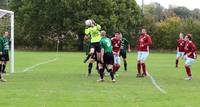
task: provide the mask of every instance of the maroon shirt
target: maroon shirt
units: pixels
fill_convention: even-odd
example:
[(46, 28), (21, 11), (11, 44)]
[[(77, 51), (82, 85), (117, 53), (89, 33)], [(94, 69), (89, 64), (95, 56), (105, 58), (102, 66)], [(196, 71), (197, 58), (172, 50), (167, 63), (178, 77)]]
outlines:
[[(189, 42), (186, 42), (185, 46), (184, 50), (185, 48), (185, 53), (187, 54), (189, 58), (194, 58), (192, 59), (196, 58), (196, 48), (195, 44), (191, 41), (187, 41)], [(189, 56), (188, 53), (189, 53), (191, 52), (191, 54)]]
[(177, 46), (179, 50), (179, 52), (184, 52), (185, 44), (185, 40), (183, 39), (178, 39), (177, 42), (178, 45)]
[(147, 34), (141, 34), (138, 39), (137, 47), (138, 51), (142, 51), (146, 52), (149, 51), (149, 45), (153, 44), (152, 43), (151, 37)]
[(114, 36), (111, 40), (112, 42), (113, 52), (115, 52), (119, 53), (121, 45), (121, 40), (120, 39), (116, 39)]

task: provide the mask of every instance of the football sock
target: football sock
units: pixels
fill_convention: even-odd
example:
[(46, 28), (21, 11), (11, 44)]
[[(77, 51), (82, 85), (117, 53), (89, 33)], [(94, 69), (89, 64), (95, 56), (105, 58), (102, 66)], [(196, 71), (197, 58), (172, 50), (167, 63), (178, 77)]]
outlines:
[(185, 68), (188, 76), (192, 76), (191, 72), (190, 67), (188, 67), (186, 66)]
[(179, 60), (176, 59), (176, 67), (178, 67)]
[(91, 55), (89, 53), (84, 61), (85, 64), (89, 59)]
[(128, 62), (124, 61), (124, 68), (126, 72), (127, 70), (127, 63)]
[(93, 65), (92, 63), (89, 63), (88, 68), (88, 74), (91, 74), (92, 69)]
[(113, 68), (113, 72), (117, 71), (116, 70), (116, 65), (114, 63)]
[(104, 69), (99, 69), (100, 78), (103, 79), (104, 77)]
[(112, 69), (109, 69), (110, 74), (112, 81), (114, 78), (114, 72), (113, 74)]
[(5, 73), (6, 64), (3, 64), (2, 67), (2, 72)]
[(137, 65), (138, 74), (141, 74), (141, 64), (139, 62)]
[(140, 64), (142, 65), (143, 73), (144, 74), (146, 75), (146, 67), (145, 63)]
[(117, 65), (115, 69), (115, 72), (114, 73), (118, 71), (120, 67), (120, 65)]

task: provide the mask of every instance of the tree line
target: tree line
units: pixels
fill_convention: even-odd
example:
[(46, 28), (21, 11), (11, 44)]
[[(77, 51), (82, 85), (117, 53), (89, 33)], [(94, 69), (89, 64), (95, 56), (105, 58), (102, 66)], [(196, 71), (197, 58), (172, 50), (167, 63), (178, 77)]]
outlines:
[(179, 32), (187, 33), (191, 33), (193, 35), (193, 39), (196, 43), (198, 48), (200, 45), (197, 44), (200, 38), (199, 33), (200, 35), (200, 10), (198, 9), (190, 10), (185, 7), (175, 7), (171, 6), (167, 9), (162, 6), (158, 3), (154, 3), (144, 6), (144, 16), (142, 16), (141, 11), (141, 7), (137, 4), (135, 0), (9, 0), (8, 5), (10, 10), (13, 10), (15, 13), (15, 45), (17, 48), (38, 49), (55, 50), (56, 46), (56, 42), (59, 38), (61, 44), (60, 45), (60, 50), (73, 51), (82, 51), (85, 45), (83, 41), (85, 27), (84, 22), (87, 19), (93, 19), (102, 26), (102, 29), (107, 31), (108, 35), (112, 36), (115, 32), (120, 31), (130, 42), (133, 48), (135, 48), (136, 40), (140, 32), (138, 31), (142, 28), (146, 28), (149, 34), (152, 35), (153, 41), (152, 48), (157, 49), (175, 49), (176, 40), (178, 37)]

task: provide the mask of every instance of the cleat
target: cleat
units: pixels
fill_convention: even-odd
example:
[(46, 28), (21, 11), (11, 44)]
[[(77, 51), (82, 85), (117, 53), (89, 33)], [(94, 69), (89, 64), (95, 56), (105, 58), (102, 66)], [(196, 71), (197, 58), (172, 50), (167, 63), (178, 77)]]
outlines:
[(0, 79), (1, 82), (6, 82), (8, 80), (6, 80), (2, 78), (3, 79)]
[(188, 77), (186, 78), (184, 79), (186, 80), (192, 80), (192, 77)]
[(114, 79), (112, 79), (112, 82), (115, 83), (117, 81)]
[(97, 82), (104, 82), (106, 80), (104, 79), (101, 79), (97, 80)]
[(146, 73), (144, 73), (140, 76), (142, 77), (146, 77), (147, 76)]
[(141, 78), (143, 76), (141, 74), (137, 74), (136, 78)]

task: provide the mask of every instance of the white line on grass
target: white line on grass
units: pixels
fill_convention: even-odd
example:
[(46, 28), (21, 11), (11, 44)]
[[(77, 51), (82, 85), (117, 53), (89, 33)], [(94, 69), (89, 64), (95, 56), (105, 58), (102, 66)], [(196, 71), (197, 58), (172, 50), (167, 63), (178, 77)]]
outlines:
[(49, 60), (36, 64), (26, 68), (21, 72), (27, 72), (36, 67), (41, 65), (53, 62), (57, 60), (57, 58), (56, 58)]
[(152, 83), (161, 93), (166, 94), (168, 93), (157, 84), (155, 79), (147, 72), (147, 74), (150, 78), (152, 82)]

